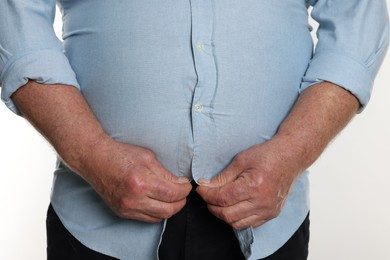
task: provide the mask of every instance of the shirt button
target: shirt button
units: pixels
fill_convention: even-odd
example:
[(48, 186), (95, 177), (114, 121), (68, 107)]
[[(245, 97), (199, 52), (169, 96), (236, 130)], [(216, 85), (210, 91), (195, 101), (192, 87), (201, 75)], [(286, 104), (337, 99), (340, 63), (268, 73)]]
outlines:
[(195, 104), (194, 107), (195, 112), (200, 112), (202, 109), (202, 105), (200, 104)]
[(203, 51), (205, 47), (203, 43), (197, 43), (196, 45), (196, 49), (199, 51)]

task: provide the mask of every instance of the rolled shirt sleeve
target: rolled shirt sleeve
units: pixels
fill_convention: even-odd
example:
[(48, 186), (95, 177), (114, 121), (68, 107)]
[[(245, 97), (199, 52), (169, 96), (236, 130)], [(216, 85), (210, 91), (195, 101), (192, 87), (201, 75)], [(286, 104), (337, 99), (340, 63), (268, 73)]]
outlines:
[(385, 0), (313, 0), (307, 2), (313, 6), (311, 16), (320, 24), (317, 32), (318, 42), (314, 54), (303, 79), (301, 86), (301, 92), (313, 85), (319, 82), (328, 81), (338, 85), (346, 89), (356, 96), (360, 102), (361, 106), (360, 111), (362, 111), (367, 104), (370, 98), (374, 79), (384, 58), (389, 42), (389, 22)]
[(17, 89), (26, 84), (29, 79), (34, 80), (40, 83), (51, 84), (65, 84), (79, 88), (75, 74), (72, 69), (67, 58), (64, 53), (62, 43), (56, 36), (53, 28), (53, 24), (55, 13), (55, 0), (9, 0), (5, 1), (0, 1), (0, 75), (1, 97), (7, 106), (13, 111), (18, 113), (18, 110), (12, 101), (11, 96)]

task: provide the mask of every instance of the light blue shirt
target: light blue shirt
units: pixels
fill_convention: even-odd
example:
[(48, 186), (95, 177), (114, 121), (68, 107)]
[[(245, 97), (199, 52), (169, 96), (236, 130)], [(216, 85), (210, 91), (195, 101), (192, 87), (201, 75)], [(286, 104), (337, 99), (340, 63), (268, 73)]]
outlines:
[[(374, 78), (387, 49), (389, 28), (385, 0), (276, 0), (272, 1), (256, 0), (58, 0), (63, 16), (63, 43), (55, 37), (52, 25), (55, 9), (55, 0), (0, 0), (0, 78), (3, 100), (11, 110), (18, 112), (9, 96), (30, 79), (49, 84), (60, 83), (72, 85), (80, 89), (107, 133), (116, 140), (149, 148), (154, 151), (164, 166), (174, 174), (194, 179), (211, 178), (223, 170), (238, 152), (271, 139), (292, 107), (300, 92), (318, 82), (331, 81), (350, 91), (359, 99), (363, 108), (369, 100)], [(113, 214), (91, 187), (77, 175), (60, 163), (55, 173), (51, 201), (57, 213), (68, 230), (85, 245), (99, 252), (122, 259), (156, 259), (158, 247), (165, 223), (149, 224), (120, 218)], [(308, 174), (304, 171), (295, 183), (280, 215), (257, 229), (250, 228), (236, 232), (242, 250), (247, 259), (256, 259), (268, 256), (282, 246), (298, 228), (309, 211), (308, 186)], [(314, 5), (312, 16), (320, 25), (316, 50), (313, 55), (307, 7)]]

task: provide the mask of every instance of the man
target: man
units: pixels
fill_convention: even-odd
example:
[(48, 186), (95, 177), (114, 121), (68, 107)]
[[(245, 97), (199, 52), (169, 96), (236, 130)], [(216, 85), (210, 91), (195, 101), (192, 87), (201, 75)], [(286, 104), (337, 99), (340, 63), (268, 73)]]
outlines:
[[(388, 19), (384, 0), (351, 0), (221, 1), (211, 0), (125, 1), (59, 0), (64, 22), (63, 44), (56, 39), (52, 28), (55, 0), (10, 0), (0, 2), (0, 68), (3, 100), (14, 111), (23, 115), (51, 142), (59, 157), (48, 216), (48, 259), (218, 259), (306, 259), (308, 240), (308, 176), (305, 170), (315, 161), (329, 142), (368, 101), (373, 82), (388, 45)], [(320, 23), (318, 44), (314, 56), (307, 17), (308, 5), (313, 5), (312, 17)]]

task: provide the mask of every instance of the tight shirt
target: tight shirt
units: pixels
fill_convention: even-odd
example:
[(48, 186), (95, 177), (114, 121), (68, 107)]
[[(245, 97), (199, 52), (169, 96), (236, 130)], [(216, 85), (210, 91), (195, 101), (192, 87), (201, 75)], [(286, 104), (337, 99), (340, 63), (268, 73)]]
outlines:
[[(63, 42), (56, 38), (52, 26), (55, 9), (55, 0), (1, 0), (0, 5), (0, 76), (3, 100), (12, 111), (18, 112), (10, 96), (29, 79), (48, 84), (62, 83), (79, 88), (107, 134), (117, 141), (138, 145), (152, 150), (163, 165), (175, 175), (197, 180), (203, 178), (209, 179), (223, 170), (236, 154), (254, 145), (263, 143), (272, 138), (301, 92), (319, 82), (330, 81), (350, 91), (359, 99), (362, 109), (368, 103), (375, 75), (384, 56), (388, 40), (388, 20), (385, 0), (276, 0), (272, 1), (252, 0), (58, 0), (63, 18)], [(51, 203), (67, 229), (79, 240), (89, 248), (120, 259), (156, 259), (165, 222), (153, 224), (119, 218), (105, 204), (90, 185), (59, 162), (54, 174)], [(295, 182), (280, 215), (276, 218), (257, 228), (248, 228), (235, 232), (246, 259), (258, 259), (270, 255), (283, 245), (299, 227), (309, 211), (308, 186), (308, 172), (303, 172)], [(318, 32), (318, 43), (314, 52), (308, 19), (308, 8), (313, 5), (312, 16), (320, 25)]]

